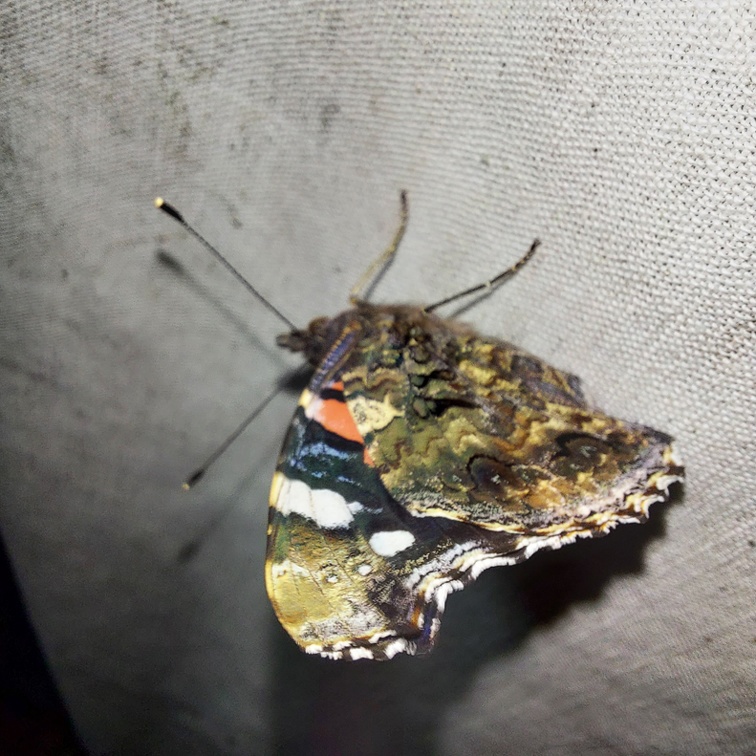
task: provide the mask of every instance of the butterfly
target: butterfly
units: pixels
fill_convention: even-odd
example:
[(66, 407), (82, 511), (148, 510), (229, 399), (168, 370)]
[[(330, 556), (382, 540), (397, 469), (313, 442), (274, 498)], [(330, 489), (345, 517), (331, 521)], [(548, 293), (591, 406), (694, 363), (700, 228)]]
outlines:
[(429, 306), (373, 305), (358, 294), (394, 256), (408, 221), (406, 193), (402, 193), (402, 221), (390, 247), (375, 261), (352, 292), (352, 307), (334, 317), (315, 318), (306, 329), (293, 328), (277, 340), (280, 346), (303, 354), (314, 372), (300, 398), (279, 457), (270, 492), (265, 576), (268, 595), (280, 623), (303, 651), (335, 659), (389, 659), (400, 653), (423, 654), (435, 645), (448, 595), (465, 587), (489, 567), (519, 563), (542, 549), (555, 549), (581, 538), (603, 536), (619, 524), (645, 522), (650, 504), (667, 499), (669, 485), (683, 479), (684, 471), (669, 436), (646, 426), (613, 418), (588, 405), (579, 379), (502, 340), (483, 336), (467, 325), (437, 316), (433, 310), (470, 293), (494, 287), (521, 267), (534, 254), (538, 241), (517, 264), (490, 281)]

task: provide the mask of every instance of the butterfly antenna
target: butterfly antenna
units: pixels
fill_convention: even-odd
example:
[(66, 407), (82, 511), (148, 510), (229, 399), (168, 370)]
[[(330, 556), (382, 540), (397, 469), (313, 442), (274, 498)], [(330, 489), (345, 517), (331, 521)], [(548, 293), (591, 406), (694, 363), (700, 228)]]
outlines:
[[(209, 242), (185, 220), (183, 215), (172, 205), (159, 197), (154, 200), (155, 207), (161, 210), (180, 224), (229, 270), (239, 282), (292, 330), (296, 330), (296, 326), (271, 303), (255, 289), (239, 271)], [(281, 389), (277, 388), (268, 394), (248, 416), (184, 482), (182, 486), (184, 490), (189, 490), (203, 478), (208, 469), (244, 431), (278, 394)]]
[(187, 478), (182, 485), (182, 488), (187, 491), (202, 479), (209, 468), (226, 450), (245, 430), (254, 420), (282, 390), (278, 387), (269, 393), (263, 400), (249, 415), (217, 448), (205, 461), (202, 465), (189, 476)]
[(161, 210), (180, 224), (206, 248), (214, 257), (222, 263), (243, 286), (292, 330), (296, 330), (294, 323), (283, 314), (270, 302), (254, 288), (244, 276), (209, 242), (185, 220), (181, 213), (173, 206), (162, 198), (158, 197), (154, 201), (155, 207)]
[(536, 239), (522, 258), (513, 265), (502, 272), (490, 280), (450, 296), (431, 305), (423, 308), (424, 312), (428, 313), (442, 306), (480, 291), (491, 290), (495, 287), (511, 277), (530, 260), (535, 253), (540, 244), (540, 240)]
[(350, 291), (350, 303), (356, 304), (365, 298), (361, 295), (366, 288), (372, 288), (378, 273), (383, 271), (390, 263), (396, 253), (407, 227), (409, 214), (407, 192), (403, 189), (400, 194), (400, 223), (390, 245), (370, 265)]

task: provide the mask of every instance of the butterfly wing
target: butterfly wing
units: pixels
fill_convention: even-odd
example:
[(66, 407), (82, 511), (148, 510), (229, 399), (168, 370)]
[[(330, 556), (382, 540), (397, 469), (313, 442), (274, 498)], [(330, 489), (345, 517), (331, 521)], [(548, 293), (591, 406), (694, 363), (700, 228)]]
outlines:
[(446, 518), (491, 530), (541, 537), (582, 531), (604, 532), (617, 523), (645, 519), (649, 504), (664, 498), (667, 486), (683, 474), (667, 436), (647, 427), (617, 420), (589, 407), (582, 393), (579, 380), (502, 341), (482, 337), (473, 331), (413, 308), (372, 308), (372, 332), (366, 335), (359, 360), (353, 359), (342, 372), (347, 406), (386, 489), (394, 500), (415, 516)]

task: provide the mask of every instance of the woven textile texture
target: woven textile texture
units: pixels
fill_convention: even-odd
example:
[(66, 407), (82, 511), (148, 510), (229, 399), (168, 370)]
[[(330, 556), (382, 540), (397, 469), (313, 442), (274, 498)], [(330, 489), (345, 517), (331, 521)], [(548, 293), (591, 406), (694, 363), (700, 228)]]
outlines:
[[(0, 525), (37, 631), (76, 726), (92, 754), (650, 754), (736, 754), (756, 751), (756, 322), (755, 229), (756, 177), (756, 11), (750, 2), (494, 0), (462, 2), (168, 0), (148, 3), (10, 1), (0, 6), (0, 136), (2, 148), (0, 391)], [(597, 406), (675, 435), (687, 468), (687, 483), (648, 522), (487, 574), (449, 601), (438, 650), (425, 659), (399, 658), (389, 663), (334, 663), (301, 655), (275, 621), (262, 583), (268, 484), (296, 396), (284, 390), (189, 495), (178, 484), (298, 361), (276, 350), (274, 336), (285, 328), (177, 225), (151, 208), (154, 195), (168, 197), (296, 324), (345, 308), (349, 289), (395, 231), (400, 189), (410, 194), (410, 225), (397, 258), (375, 288), (374, 301), (434, 301), (511, 265), (537, 236), (543, 248), (515, 278), (460, 317), (580, 376)]]

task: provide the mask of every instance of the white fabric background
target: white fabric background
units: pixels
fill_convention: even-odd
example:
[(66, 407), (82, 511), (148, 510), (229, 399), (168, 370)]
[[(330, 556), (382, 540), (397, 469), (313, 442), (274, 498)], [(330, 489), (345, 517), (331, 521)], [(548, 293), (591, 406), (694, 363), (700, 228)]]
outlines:
[[(512, 0), (505, 2), (171, 2), (112, 2), (11, 2), (2, 5), (2, 180), (1, 525), (37, 628), (80, 733), (94, 754), (459, 753), (701, 754), (753, 752), (756, 743), (755, 386), (756, 14), (751, 3)], [(537, 258), (503, 289), (464, 313), (464, 319), (581, 376), (599, 407), (674, 434), (685, 457), (689, 479), (672, 504), (655, 508), (651, 523), (488, 574), (450, 602), (438, 650), (428, 659), (401, 658), (385, 665), (328, 663), (298, 653), (276, 623), (262, 585), (267, 488), (294, 398), (282, 393), (193, 493), (183, 495), (177, 485), (295, 361), (275, 349), (280, 325), (175, 224), (150, 207), (154, 194), (166, 195), (297, 324), (344, 308), (350, 286), (394, 232), (401, 187), (409, 191), (412, 218), (399, 257), (375, 291), (375, 300), (431, 302), (513, 263), (536, 235), (545, 242)]]

